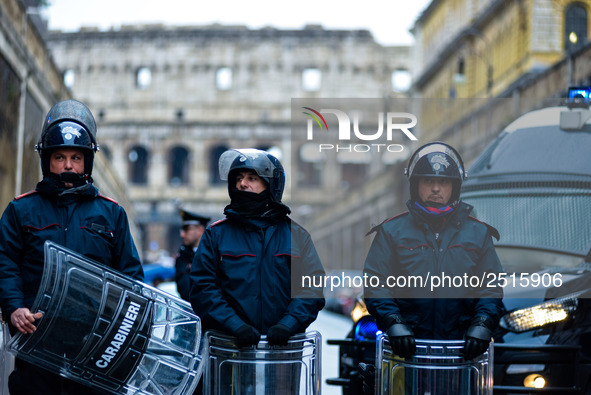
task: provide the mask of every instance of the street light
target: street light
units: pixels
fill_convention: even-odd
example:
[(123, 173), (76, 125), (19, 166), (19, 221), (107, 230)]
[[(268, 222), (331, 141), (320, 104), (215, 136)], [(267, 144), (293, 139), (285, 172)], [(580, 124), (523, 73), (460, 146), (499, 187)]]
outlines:
[(568, 40), (571, 45), (566, 47), (567, 61), (567, 72), (568, 86), (573, 85), (574, 76), (573, 65), (573, 55), (576, 50), (578, 41), (578, 36), (575, 31), (571, 31), (568, 35)]

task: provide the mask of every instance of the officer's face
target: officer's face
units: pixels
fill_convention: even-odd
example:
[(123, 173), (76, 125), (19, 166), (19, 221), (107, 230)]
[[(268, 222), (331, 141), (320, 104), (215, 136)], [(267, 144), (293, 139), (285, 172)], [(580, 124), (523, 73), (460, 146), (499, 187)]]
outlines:
[(418, 181), (418, 194), (421, 202), (433, 202), (445, 205), (448, 204), (452, 194), (453, 185), (451, 179), (431, 177), (421, 177)]
[(62, 149), (57, 149), (52, 152), (50, 156), (50, 173), (59, 174), (66, 172), (71, 172), (79, 174), (84, 174), (84, 154), (82, 150), (71, 148), (64, 148)]
[(184, 225), (180, 231), (180, 235), (183, 241), (184, 245), (193, 247), (197, 247), (200, 239), (203, 234), (205, 227), (202, 225)]
[(265, 181), (257, 175), (254, 171), (247, 170), (238, 172), (236, 179), (236, 188), (241, 191), (244, 191), (256, 193), (260, 193), (267, 189), (267, 186)]

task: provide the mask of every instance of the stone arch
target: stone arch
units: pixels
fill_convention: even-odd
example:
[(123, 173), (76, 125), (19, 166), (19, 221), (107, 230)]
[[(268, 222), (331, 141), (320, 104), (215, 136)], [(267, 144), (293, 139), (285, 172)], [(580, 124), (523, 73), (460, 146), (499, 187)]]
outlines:
[(175, 185), (185, 185), (189, 183), (189, 159), (190, 153), (185, 147), (181, 146), (173, 146), (169, 151), (169, 160), (168, 158), (169, 170), (168, 174), (169, 176), (169, 183), (174, 186)]
[(134, 145), (128, 152), (128, 170), (129, 168), (128, 178), (131, 183), (143, 185), (148, 183), (149, 154), (148, 150), (144, 147), (139, 145)]

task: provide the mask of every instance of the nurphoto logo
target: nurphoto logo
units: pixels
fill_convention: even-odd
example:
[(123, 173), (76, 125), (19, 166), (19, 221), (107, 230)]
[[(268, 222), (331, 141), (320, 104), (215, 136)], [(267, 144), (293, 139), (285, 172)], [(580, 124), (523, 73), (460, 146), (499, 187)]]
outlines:
[[(314, 142), (315, 128), (322, 133), (333, 133), (335, 120), (338, 144), (320, 143), (318, 147), (319, 152), (333, 150), (337, 152), (341, 151), (358, 152), (379, 151), (400, 152), (405, 148), (400, 144), (392, 144), (393, 139), (403, 136), (409, 140), (416, 141), (416, 137), (411, 130), (417, 123), (417, 118), (414, 114), (407, 112), (379, 112), (373, 114), (375, 128), (370, 130), (367, 121), (364, 126), (365, 130), (362, 130), (360, 118), (361, 111), (352, 111), (348, 113), (339, 109), (329, 108), (322, 108), (318, 110), (304, 105), (302, 113), (308, 116), (306, 132), (306, 139)], [(351, 144), (351, 140), (369, 142), (360, 144)], [(327, 118), (331, 121), (330, 126)]]

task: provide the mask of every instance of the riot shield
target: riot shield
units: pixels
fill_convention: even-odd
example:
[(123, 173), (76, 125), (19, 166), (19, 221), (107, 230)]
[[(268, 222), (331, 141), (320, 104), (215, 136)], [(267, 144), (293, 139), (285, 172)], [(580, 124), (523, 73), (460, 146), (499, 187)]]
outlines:
[(187, 302), (115, 271), (54, 243), (45, 242), (45, 265), (40, 288), (31, 310), (43, 312), (43, 317), (36, 322), (37, 330), (31, 335), (18, 334), (11, 339), (7, 347), (16, 357), (96, 389), (121, 394), (190, 394), (196, 386), (202, 372), (201, 339), (201, 323)]
[(315, 331), (297, 335), (290, 338), (286, 346), (270, 346), (263, 335), (257, 346), (246, 348), (238, 349), (235, 338), (213, 331), (209, 331), (204, 334), (208, 360), (203, 374), (204, 388), (204, 395), (287, 394), (319, 394), (321, 381), (320, 364), (320, 349), (321, 335)]
[(492, 395), (493, 346), (492, 342), (487, 352), (480, 356), (471, 360), (464, 360), (462, 353), (464, 344), (463, 340), (444, 341), (440, 340), (416, 340), (416, 354), (409, 358), (402, 358), (392, 353), (387, 336), (379, 335), (376, 351), (376, 395), (460, 394), (473, 395)]
[(14, 365), (14, 357), (6, 351), (6, 345), (10, 339), (10, 335), (7, 323), (3, 321), (2, 316), (2, 312), (0, 308), (0, 395), (9, 395), (8, 386), (8, 377), (13, 369)]

